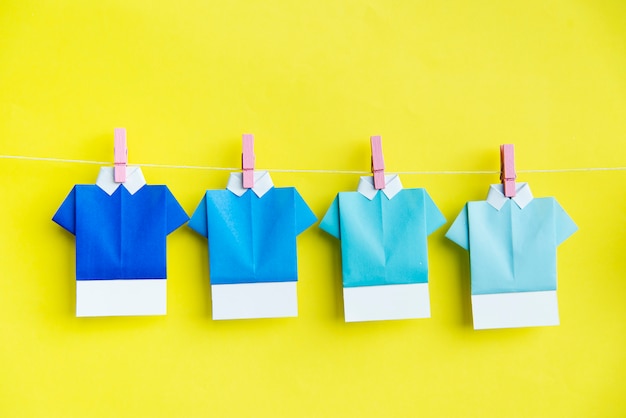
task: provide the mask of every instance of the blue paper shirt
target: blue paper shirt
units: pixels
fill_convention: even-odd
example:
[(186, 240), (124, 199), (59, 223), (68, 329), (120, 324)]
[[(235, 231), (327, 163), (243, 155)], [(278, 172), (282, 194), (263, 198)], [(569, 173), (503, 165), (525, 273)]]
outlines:
[(208, 190), (191, 217), (189, 226), (208, 239), (209, 243), (211, 284), (225, 284), (298, 281), (297, 267), (296, 237), (316, 221), (315, 216), (295, 188), (271, 188), (260, 197), (251, 190), (245, 191), (240, 197), (229, 190)]
[[(520, 207), (515, 198), (503, 200), (499, 210), (487, 201), (467, 202), (445, 236), (470, 252), (471, 290), (473, 295), (513, 292), (544, 291), (557, 290), (556, 269), (556, 247), (575, 232), (578, 228), (554, 198), (531, 198)], [(500, 190), (502, 185), (493, 185), (492, 190)], [(529, 189), (525, 183), (519, 183), (524, 187)]]
[(53, 217), (54, 221), (76, 236), (76, 280), (121, 279), (155, 279), (166, 278), (166, 236), (186, 222), (189, 218), (166, 186), (158, 185), (145, 185), (131, 195), (125, 187), (119, 187), (110, 195), (96, 185), (76, 185), (69, 194)]
[(370, 200), (359, 192), (342, 192), (337, 195), (320, 224), (320, 228), (341, 240), (343, 283), (344, 287), (401, 284), (428, 283), (427, 237), (445, 223), (445, 218), (424, 189), (403, 189), (390, 199), (380, 191)]

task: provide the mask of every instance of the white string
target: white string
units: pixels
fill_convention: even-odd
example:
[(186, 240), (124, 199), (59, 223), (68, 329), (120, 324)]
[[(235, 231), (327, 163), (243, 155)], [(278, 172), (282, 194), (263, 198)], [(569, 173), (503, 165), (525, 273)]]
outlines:
[[(111, 162), (54, 158), (13, 155), (0, 155), (0, 159), (7, 159), (64, 163), (86, 164), (112, 166)], [(442, 171), (394, 171), (395, 174), (412, 175), (486, 175), (499, 174), (500, 170), (444, 170)], [(584, 167), (580, 168), (548, 169), (539, 169), (517, 170), (517, 173), (557, 173), (580, 172), (609, 171), (626, 171), (626, 167)], [(160, 168), (187, 169), (196, 170), (225, 171), (241, 171), (241, 168), (231, 167), (198, 166), (190, 165), (149, 164), (131, 164), (134, 166)], [(336, 174), (370, 174), (372, 171), (344, 170), (300, 169), (262, 169), (272, 172), (295, 173)]]

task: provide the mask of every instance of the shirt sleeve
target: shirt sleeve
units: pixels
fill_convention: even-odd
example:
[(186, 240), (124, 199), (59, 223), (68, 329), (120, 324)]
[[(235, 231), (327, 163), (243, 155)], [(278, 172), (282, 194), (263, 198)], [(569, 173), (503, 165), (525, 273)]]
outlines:
[(340, 230), (339, 207), (339, 196), (337, 195), (321, 221), (319, 227), (326, 232), (339, 239), (340, 239)]
[(447, 232), (445, 236), (466, 250), (470, 249), (469, 248), (469, 236), (468, 213), (468, 205), (466, 204), (455, 220), (450, 228)]
[(312, 225), (317, 221), (317, 218), (310, 208), (308, 206), (296, 189), (294, 189), (294, 196), (296, 216), (296, 233), (297, 235), (301, 233)]
[(166, 223), (167, 227), (167, 234), (169, 234), (181, 226), (189, 220), (188, 216), (181, 206), (166, 186), (166, 207), (167, 219)]
[(432, 199), (424, 189), (424, 198), (426, 221), (427, 231), (427, 235), (429, 235), (446, 223), (445, 217), (437, 207)]
[(556, 245), (559, 245), (577, 231), (578, 227), (555, 199), (554, 202), (554, 207), (556, 231)]
[(75, 235), (76, 229), (76, 186), (74, 186), (53, 217), (52, 220), (71, 233)]
[(208, 238), (208, 229), (206, 195), (206, 193), (195, 210), (188, 224), (192, 229), (203, 236)]

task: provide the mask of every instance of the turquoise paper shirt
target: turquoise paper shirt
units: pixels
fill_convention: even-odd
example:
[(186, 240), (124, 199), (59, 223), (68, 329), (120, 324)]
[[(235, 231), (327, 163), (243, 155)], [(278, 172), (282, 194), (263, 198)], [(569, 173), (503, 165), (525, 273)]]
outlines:
[(527, 183), (516, 183), (517, 192), (514, 198), (504, 198), (501, 185), (492, 185), (486, 201), (468, 202), (457, 217), (445, 236), (470, 252), (471, 290), (473, 295), (515, 292), (544, 291), (556, 290), (556, 247), (576, 231), (577, 226), (553, 197), (533, 198)]
[(427, 236), (444, 224), (445, 219), (424, 188), (399, 190), (390, 200), (384, 192), (376, 192), (371, 200), (359, 192), (342, 192), (337, 195), (320, 224), (320, 228), (341, 240), (343, 283), (344, 287), (403, 284), (428, 283)]

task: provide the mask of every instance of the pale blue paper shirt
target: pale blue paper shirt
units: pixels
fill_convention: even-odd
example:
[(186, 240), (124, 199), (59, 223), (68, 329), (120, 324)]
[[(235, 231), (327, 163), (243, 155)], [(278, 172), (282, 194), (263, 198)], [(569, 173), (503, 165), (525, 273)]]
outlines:
[(476, 295), (515, 292), (528, 292), (557, 290), (556, 259), (556, 248), (577, 230), (576, 225), (553, 197), (534, 198), (527, 183), (516, 183), (517, 192), (514, 198), (506, 198), (502, 192), (502, 185), (491, 185), (488, 197), (485, 201), (468, 202), (459, 214), (445, 236), (470, 252), (471, 294)]

